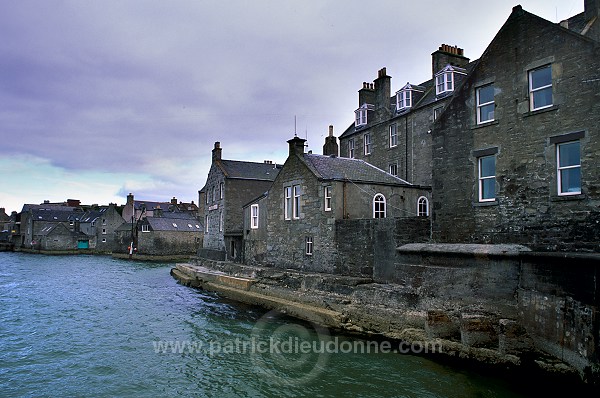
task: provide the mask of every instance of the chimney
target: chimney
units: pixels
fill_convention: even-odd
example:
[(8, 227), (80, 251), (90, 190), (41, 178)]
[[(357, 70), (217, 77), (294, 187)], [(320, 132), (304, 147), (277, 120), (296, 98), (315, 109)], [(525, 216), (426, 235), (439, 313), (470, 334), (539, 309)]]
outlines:
[(80, 200), (74, 199), (67, 199), (67, 206), (70, 207), (78, 207), (80, 204)]
[(158, 204), (153, 211), (153, 217), (162, 217), (163, 213), (163, 211), (162, 209)]
[(358, 105), (359, 107), (366, 103), (369, 104), (374, 104), (375, 102), (375, 96), (374, 85), (371, 83), (363, 82), (363, 87), (359, 91), (359, 103)]
[(378, 71), (378, 78), (374, 81), (375, 95), (375, 110), (384, 109), (388, 111), (390, 107), (391, 85), (391, 77), (387, 75), (385, 67)]
[(127, 197), (127, 202), (125, 203), (133, 205), (134, 201), (134, 195), (131, 193), (129, 193)]
[(291, 156), (295, 154), (300, 156), (304, 154), (304, 148), (306, 140), (296, 136), (292, 139), (287, 141), (289, 145), (289, 156)]
[(171, 204), (173, 205), (177, 205), (177, 201), (176, 197), (173, 197), (171, 200)]
[(455, 46), (451, 46), (446, 44), (442, 44), (436, 52), (432, 53), (432, 77), (441, 70), (448, 64), (460, 67), (465, 68), (469, 62), (469, 58), (464, 57), (464, 50)]
[(328, 156), (338, 156), (339, 150), (337, 139), (333, 134), (333, 125), (329, 125), (329, 134), (325, 139), (325, 143), (323, 147), (323, 155)]
[(218, 141), (214, 143), (214, 148), (212, 151), (212, 160), (213, 162), (221, 160), (222, 150), (220, 146), (220, 141), (219, 143)]

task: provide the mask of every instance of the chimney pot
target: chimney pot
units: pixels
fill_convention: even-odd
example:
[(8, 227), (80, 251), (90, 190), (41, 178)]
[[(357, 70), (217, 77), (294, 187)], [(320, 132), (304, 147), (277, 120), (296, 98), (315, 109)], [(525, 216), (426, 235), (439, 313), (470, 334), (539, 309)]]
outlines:
[(332, 137), (333, 135), (333, 125), (329, 125), (329, 137)]

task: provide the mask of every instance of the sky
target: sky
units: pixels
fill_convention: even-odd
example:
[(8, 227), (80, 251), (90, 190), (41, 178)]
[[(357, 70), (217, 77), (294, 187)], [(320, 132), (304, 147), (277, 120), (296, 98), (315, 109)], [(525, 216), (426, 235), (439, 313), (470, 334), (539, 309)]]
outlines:
[(337, 137), (352, 123), (362, 82), (372, 82), (384, 66), (392, 79), (392, 94), (408, 82), (419, 84), (431, 78), (431, 54), (442, 44), (457, 45), (471, 61), (479, 58), (516, 5), (554, 23), (583, 12), (583, 0), (457, 0), (453, 1), (329, 0), (0, 0), (0, 207), (19, 212), (25, 203), (59, 202), (77, 198), (84, 204), (124, 204), (129, 192), (139, 200), (196, 202), (209, 172), (214, 142), (221, 142), (223, 159), (283, 163), (287, 156), (287, 141), (295, 135), (307, 139), (308, 149), (320, 154), (330, 124)]

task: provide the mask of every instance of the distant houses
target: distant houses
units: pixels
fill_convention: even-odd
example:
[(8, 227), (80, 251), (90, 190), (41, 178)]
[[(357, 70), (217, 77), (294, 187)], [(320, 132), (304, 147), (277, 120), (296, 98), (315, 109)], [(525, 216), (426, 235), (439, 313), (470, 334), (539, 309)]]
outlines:
[(128, 253), (130, 248), (132, 253), (154, 256), (171, 255), (194, 255), (202, 243), (202, 227), (198, 216), (198, 208), (193, 202), (189, 203), (177, 202), (175, 197), (168, 202), (134, 201), (131, 193), (125, 205), (81, 205), (78, 200), (69, 200), (57, 203), (25, 204), (20, 212), (10, 216), (4, 216), (0, 213), (3, 229), (0, 241), (4, 241), (17, 251), (24, 251), (109, 254), (114, 253)]

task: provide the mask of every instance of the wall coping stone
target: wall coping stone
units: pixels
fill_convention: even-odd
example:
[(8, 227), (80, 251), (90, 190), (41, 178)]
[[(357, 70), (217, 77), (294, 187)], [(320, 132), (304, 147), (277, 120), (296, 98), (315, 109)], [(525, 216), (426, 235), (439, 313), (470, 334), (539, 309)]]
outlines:
[(420, 254), (442, 254), (477, 255), (518, 256), (524, 252), (531, 252), (531, 249), (525, 246), (516, 244), (459, 244), (437, 243), (412, 243), (398, 247), (397, 252), (401, 254), (419, 253)]

